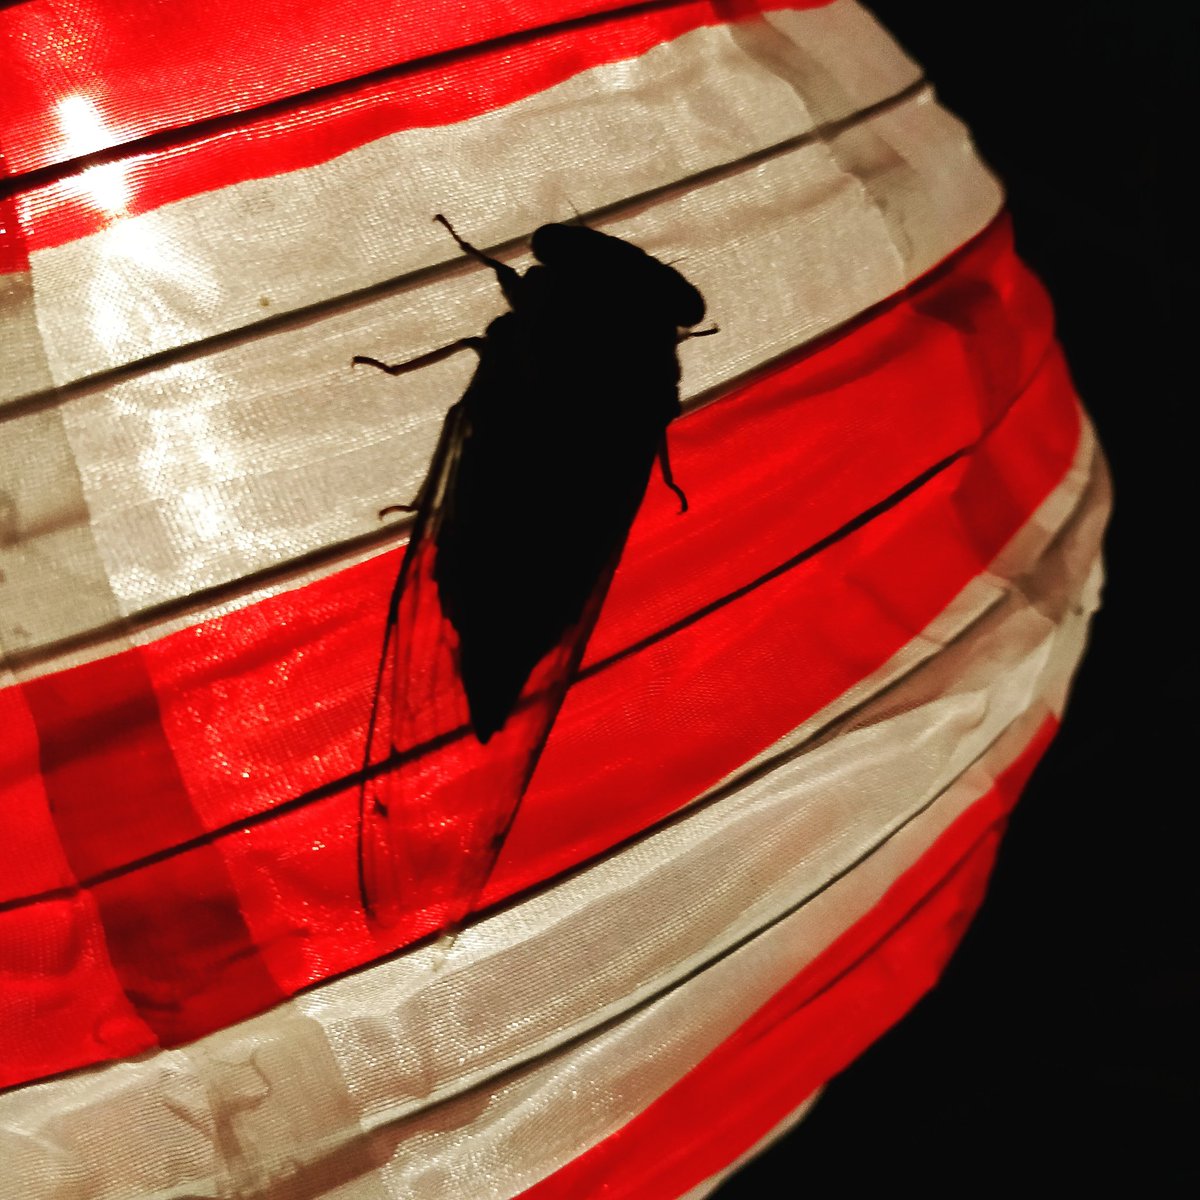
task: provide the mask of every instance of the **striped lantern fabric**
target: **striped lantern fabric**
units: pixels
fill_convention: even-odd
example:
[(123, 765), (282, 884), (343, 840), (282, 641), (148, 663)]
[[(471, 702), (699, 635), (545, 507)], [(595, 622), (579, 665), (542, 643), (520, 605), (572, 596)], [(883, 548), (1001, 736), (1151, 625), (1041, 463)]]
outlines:
[[(416, 16), (374, 1), (27, 0), (0, 9), (0, 654), (0, 1196), (70, 1198), (698, 1197), (805, 1111), (826, 1082), (930, 988), (980, 901), (1008, 809), (1055, 730), (1098, 596), (1107, 475), (1055, 342), (1048, 297), (1015, 256), (1001, 190), (917, 68), (853, 0), (692, 0), (624, 5), (614, 0), (429, 1)], [(473, 243), (524, 269), (533, 228), (579, 216), (679, 267), (703, 292), (721, 334), (681, 345), (683, 415), (670, 428), (673, 465), (692, 510), (653, 479), (585, 657), (475, 917), (448, 949), (415, 920), (382, 929), (364, 916), (355, 869), (360, 762), (383, 621), (408, 529), (378, 512), (415, 494), (444, 416), (471, 377), (470, 355), (453, 356), (398, 380), (349, 367), (353, 354), (407, 360), (482, 330), (504, 307), (491, 272), (464, 258), (430, 217), (443, 211)]]

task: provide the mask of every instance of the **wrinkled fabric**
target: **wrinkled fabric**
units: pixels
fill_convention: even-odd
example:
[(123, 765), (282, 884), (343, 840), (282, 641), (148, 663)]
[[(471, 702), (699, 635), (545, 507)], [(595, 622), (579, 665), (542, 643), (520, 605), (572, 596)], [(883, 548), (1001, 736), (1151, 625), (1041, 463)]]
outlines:
[[(201, 1195), (250, 1194), (329, 1170), (334, 1158), (355, 1195), (446, 1195), (459, 1160), (470, 1159), (490, 1182), (475, 1194), (515, 1195), (557, 1166), (568, 1174), (533, 1194), (576, 1196), (583, 1165), (567, 1168), (583, 1145), (600, 1147), (690, 1069), (738, 1058), (745, 1015), (768, 1003), (788, 1012), (787, 981), (868, 914), (848, 966), (898, 919), (887, 891), (953, 830), (941, 870), (952, 870), (1015, 800), (1020, 780), (991, 791), (1019, 758), (1022, 779), (1046, 741), (1044, 724), (1061, 706), (1096, 596), (1098, 543), (1108, 488), (1102, 466), (1090, 444), (1063, 485), (1015, 540), (1006, 559), (1016, 578), (989, 580), (989, 599), (956, 635), (945, 625), (928, 636), (944, 647), (826, 730), (799, 731), (766, 755), (754, 777), (717, 792), (688, 816), (541, 894), (464, 931), (448, 954), (438, 944), (331, 984), (194, 1045), (106, 1071), (26, 1088), (0, 1101), (0, 1121), (10, 1132), (11, 1157), (30, 1177), (86, 1160), (85, 1140), (98, 1119), (116, 1144), (133, 1143), (98, 1196), (165, 1187), (164, 1163), (196, 1162), (193, 1175), (173, 1180)], [(937, 973), (909, 943), (898, 960), (917, 975), (895, 991), (915, 999)], [(854, 1042), (855, 1019), (839, 1014), (852, 1032), (816, 1039), (800, 1052), (800, 1062)], [(173, 1121), (159, 1143), (147, 1137), (160, 1107), (175, 1108), (189, 1096), (185, 1126)], [(671, 1126), (686, 1148), (706, 1135)], [(646, 929), (645, 912), (670, 914)], [(56, 1143), (62, 1166), (43, 1148)]]

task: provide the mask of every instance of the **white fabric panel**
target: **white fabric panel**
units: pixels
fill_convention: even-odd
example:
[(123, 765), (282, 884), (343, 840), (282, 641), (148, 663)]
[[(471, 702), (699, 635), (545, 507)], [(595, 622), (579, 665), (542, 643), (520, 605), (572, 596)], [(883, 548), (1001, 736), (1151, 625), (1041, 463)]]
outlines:
[[(521, 101), (458, 123), (400, 131), (310, 168), (221, 188), (113, 223), (101, 232), (32, 256), (37, 309), (55, 382), (61, 384), (115, 366), (434, 266), (454, 256), (453, 246), (430, 217), (443, 210), (481, 246), (524, 238), (538, 225), (603, 208), (747, 156), (888, 99), (919, 79), (919, 70), (864, 10), (846, 0), (825, 9), (774, 14), (739, 24), (698, 29), (633, 59), (594, 68)], [(79, 181), (66, 181), (24, 199), (32, 213), (79, 193)], [(791, 58), (763, 50), (763, 39), (792, 50)], [(137, 162), (104, 169), (128, 172), (135, 187)], [(387, 106), (395, 101), (368, 98), (355, 106)]]
[[(0, 686), (6, 686), (25, 671), (24, 656), (45, 644), (48, 630), (55, 636), (78, 629), (112, 628), (114, 649), (123, 645), (122, 611), (111, 589), (107, 566), (100, 555), (63, 410), (54, 406), (0, 414)], [(26, 273), (0, 275), (0, 352), (5, 356), (0, 376), (43, 385), (50, 379), (39, 336), (27, 306), (31, 285)]]
[(0, 1155), (20, 1196), (69, 1196), (462, 1197), (465, 1178), (476, 1196), (513, 1196), (625, 1124), (713, 1049), (848, 926), (869, 911), (890, 885), (1017, 755), (1048, 712), (1059, 711), (1097, 596), (1099, 536), (1107, 503), (1107, 477), (1087, 437), (1076, 468), (998, 558), (991, 581), (1001, 598), (935, 655), (815, 739), (779, 743), (757, 777), (597, 863), (464, 931), (450, 950), (429, 946), (305, 993), (279, 1008), (185, 1047), (23, 1088), (0, 1098)]
[(33, 303), (32, 279), (28, 271), (0, 273), (0, 401), (53, 386), (53, 380), (42, 354), (41, 334), (37, 327)]

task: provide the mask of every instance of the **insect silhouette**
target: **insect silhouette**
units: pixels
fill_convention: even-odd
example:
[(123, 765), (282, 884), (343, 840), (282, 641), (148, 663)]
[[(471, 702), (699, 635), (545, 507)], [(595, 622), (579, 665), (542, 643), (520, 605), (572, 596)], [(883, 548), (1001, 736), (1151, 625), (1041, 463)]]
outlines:
[(483, 337), (470, 337), (396, 366), (361, 355), (352, 360), (399, 376), (466, 349), (479, 355), (475, 375), (444, 421), (430, 468), (414, 502), (385, 509), (415, 512), (414, 525), (389, 603), (383, 645), (365, 741), (359, 816), (359, 878), (364, 910), (385, 926), (403, 921), (411, 935), (457, 929), (481, 897), (588, 641), (656, 462), (685, 513), (688, 499), (672, 477), (665, 431), (680, 411), (678, 343), (717, 329), (688, 331), (705, 316), (704, 297), (680, 273), (632, 244), (582, 225), (547, 224), (534, 231), (530, 245), (537, 264), (522, 273), (470, 245), (440, 214), (436, 217), (466, 255), (493, 270), (510, 309), (490, 322)]

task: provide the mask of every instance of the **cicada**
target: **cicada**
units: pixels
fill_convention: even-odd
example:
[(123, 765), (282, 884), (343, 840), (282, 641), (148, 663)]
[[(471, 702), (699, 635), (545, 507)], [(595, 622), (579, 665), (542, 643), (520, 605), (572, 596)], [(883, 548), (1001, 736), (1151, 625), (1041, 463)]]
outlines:
[(465, 392), (447, 413), (427, 475), (413, 504), (393, 507), (415, 512), (411, 534), (388, 605), (380, 662), (366, 731), (359, 818), (359, 867), (363, 906), (373, 920), (388, 925), (403, 919), (415, 933), (457, 929), (481, 898), (592, 632), (656, 463), (685, 513), (688, 499), (672, 477), (666, 430), (680, 412), (678, 343), (717, 329), (694, 330), (706, 314), (704, 297), (680, 272), (621, 238), (581, 225), (545, 224), (533, 232), (530, 247), (537, 264), (522, 273), (464, 241), (442, 215), (437, 217), (465, 254), (494, 272), (509, 309), (491, 321), (485, 332), (396, 366), (360, 355), (353, 360), (399, 376), (462, 350), (477, 353), (479, 363)]

